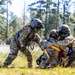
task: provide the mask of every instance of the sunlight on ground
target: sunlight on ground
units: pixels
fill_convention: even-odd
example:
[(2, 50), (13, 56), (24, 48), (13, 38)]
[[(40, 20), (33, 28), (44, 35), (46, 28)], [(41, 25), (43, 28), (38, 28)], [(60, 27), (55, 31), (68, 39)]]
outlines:
[(9, 53), (10, 49), (9, 45), (0, 45), (0, 52), (5, 53)]
[[(36, 59), (42, 54), (42, 50), (41, 52), (40, 48), (35, 47), (35, 50), (31, 50), (31, 51), (33, 58), (33, 63), (34, 67), (32, 69), (28, 69), (27, 66), (27, 61), (25, 55), (20, 52), (19, 53), (17, 57), (16, 58), (9, 67), (10, 68), (0, 68), (0, 75), (75, 75), (75, 67), (73, 68), (70, 67), (66, 68), (59, 67), (59, 66), (54, 68), (46, 69), (40, 69), (35, 67), (37, 67), (36, 63)], [(2, 66), (4, 61), (6, 58), (8, 54), (3, 52), (0, 52), (0, 66)]]
[(71, 69), (72, 68), (66, 68), (56, 67), (58, 68), (48, 69), (37, 69), (33, 68), (33, 69), (19, 68), (13, 68), (5, 69), (7, 68), (3, 69), (5, 68), (0, 69), (0, 75), (75, 75), (75, 68)]

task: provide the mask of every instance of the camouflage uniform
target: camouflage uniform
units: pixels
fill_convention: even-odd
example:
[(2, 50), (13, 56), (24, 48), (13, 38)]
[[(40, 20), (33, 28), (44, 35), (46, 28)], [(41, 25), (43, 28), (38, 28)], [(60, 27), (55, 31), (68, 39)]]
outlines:
[(71, 48), (72, 46), (73, 54), (72, 56), (74, 56), (75, 50), (75, 45), (74, 47), (75, 43), (74, 41), (75, 39), (74, 37), (70, 35), (71, 36), (66, 37), (64, 40), (60, 40), (56, 42), (49, 42), (51, 41), (46, 42), (43, 48), (41, 49), (48, 48), (53, 45), (61, 49), (63, 53), (64, 56), (67, 56), (70, 46)]
[[(31, 53), (28, 49), (28, 45), (29, 46), (31, 41), (33, 41), (37, 43), (39, 45), (40, 45), (39, 42), (41, 39), (39, 35), (32, 30), (31, 31), (29, 26), (26, 26), (22, 29), (12, 37), (10, 47), (10, 52), (7, 58), (4, 62), (4, 67), (6, 67), (11, 64), (14, 59), (15, 59), (17, 55), (19, 50), (25, 54), (27, 58), (28, 63), (28, 67), (31, 68), (32, 66), (32, 57)], [(25, 46), (25, 50), (22, 50), (21, 47), (23, 44)]]
[[(75, 49), (74, 49), (74, 40), (75, 40), (75, 38), (71, 35), (70, 29), (68, 25), (62, 25), (58, 27), (57, 31), (58, 31), (58, 35), (59, 35), (59, 37), (57, 41), (52, 42), (48, 41), (44, 43), (44, 46), (43, 47), (41, 47), (43, 49), (51, 47), (53, 45), (57, 47), (60, 48), (64, 56), (68, 61), (66, 61), (67, 63), (65, 66), (68, 64), (68, 61), (70, 61), (71, 62), (72, 60), (69, 59), (73, 58), (74, 55)], [(73, 50), (73, 52), (70, 52), (71, 51)], [(69, 56), (69, 58), (66, 57)], [(70, 52), (70, 53), (69, 52)], [(63, 61), (63, 60), (62, 60)]]
[[(43, 55), (40, 56), (37, 60), (38, 61), (36, 61), (40, 68), (47, 68), (57, 66), (57, 63), (58, 59), (57, 61), (58, 56), (58, 52), (55, 50), (49, 47), (50, 48), (46, 48), (44, 51)], [(44, 45), (47, 45), (45, 44), (49, 42), (53, 43), (57, 41), (58, 36), (56, 32), (56, 29), (54, 29), (50, 31), (49, 35), (49, 39), (47, 40), (42, 40), (41, 43), (41, 49), (43, 49)]]
[(58, 40), (57, 43), (53, 44), (59, 46), (62, 51), (63, 51), (64, 55), (67, 55), (68, 51), (70, 46), (72, 46), (72, 44), (74, 41), (74, 37), (71, 35), (62, 40)]
[[(46, 63), (48, 63), (48, 66), (47, 66), (49, 68), (49, 67), (54, 67), (58, 65), (58, 52), (55, 49), (52, 49), (52, 48), (46, 48), (46, 50), (49, 56), (49, 58), (47, 59)], [(53, 42), (58, 40), (55, 39), (54, 38), (51, 38), (48, 40), (49, 42)], [(46, 53), (45, 53), (46, 54)], [(47, 56), (47, 55), (46, 56)]]
[[(61, 49), (62, 52), (64, 57), (65, 57), (66, 61), (64, 59), (65, 65), (65, 66), (69, 65), (73, 62), (71, 61), (74, 61), (75, 53), (74, 55), (75, 51), (75, 41), (74, 43), (75, 39), (71, 34), (70, 29), (68, 25), (62, 25), (58, 27), (57, 31), (59, 36), (58, 40), (53, 42), (49, 41), (46, 41), (41, 48), (42, 49), (48, 48), (52, 46), (53, 45)], [(67, 56), (68, 56), (68, 57), (67, 58)], [(63, 60), (62, 59), (62, 61), (63, 61)]]

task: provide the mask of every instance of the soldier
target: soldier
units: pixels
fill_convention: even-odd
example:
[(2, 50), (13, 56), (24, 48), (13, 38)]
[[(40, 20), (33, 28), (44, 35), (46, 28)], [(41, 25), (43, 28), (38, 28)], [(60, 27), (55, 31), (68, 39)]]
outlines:
[(12, 37), (10, 45), (10, 52), (8, 56), (4, 62), (3, 65), (4, 63), (3, 67), (8, 67), (8, 65), (10, 65), (14, 59), (15, 59), (17, 55), (19, 50), (26, 55), (28, 63), (28, 68), (32, 68), (32, 57), (31, 53), (28, 49), (28, 45), (30, 45), (30, 42), (33, 41), (37, 43), (39, 46), (40, 44), (39, 43), (41, 39), (39, 35), (38, 36), (37, 32), (42, 29), (40, 28), (43, 28), (43, 22), (42, 24), (41, 20), (35, 18), (35, 19), (32, 20), (29, 26), (22, 27), (24, 28), (19, 31)]
[[(70, 29), (68, 25), (62, 25), (58, 27), (57, 32), (58, 30), (59, 40), (55, 42), (47, 42), (45, 43), (43, 48), (42, 49), (50, 47), (53, 45), (59, 47), (62, 51), (66, 59), (66, 61), (62, 64), (65, 66), (66, 66), (70, 65), (73, 61), (72, 59), (71, 61), (71, 57), (73, 59), (75, 56), (74, 52), (75, 54), (75, 41), (74, 43), (75, 40), (73, 36), (72, 37)], [(67, 57), (68, 56), (70, 57)], [(63, 59), (62, 60), (63, 62)]]
[[(62, 60), (61, 64), (62, 63), (61, 65), (65, 66), (63, 67), (72, 66), (70, 65), (74, 62), (72, 61), (75, 61), (74, 59), (75, 57), (75, 38), (71, 35), (71, 31), (68, 25), (63, 25), (58, 27), (58, 32), (60, 37), (58, 42), (56, 43), (60, 46), (61, 46), (61, 47), (64, 57), (63, 56)], [(68, 47), (65, 49), (63, 48)], [(61, 45), (59, 45), (59, 44), (60, 44)]]
[[(58, 52), (52, 48), (46, 48), (45, 52), (36, 60), (36, 62), (39, 66), (39, 67), (44, 69), (47, 68), (53, 67), (57, 66), (58, 62), (58, 58), (57, 60), (58, 56)], [(54, 29), (50, 31), (49, 34), (49, 38), (46, 40), (42, 40), (41, 42), (41, 46), (43, 46), (44, 42), (50, 41), (48, 42), (53, 42), (57, 41), (58, 37), (58, 34), (56, 29)]]

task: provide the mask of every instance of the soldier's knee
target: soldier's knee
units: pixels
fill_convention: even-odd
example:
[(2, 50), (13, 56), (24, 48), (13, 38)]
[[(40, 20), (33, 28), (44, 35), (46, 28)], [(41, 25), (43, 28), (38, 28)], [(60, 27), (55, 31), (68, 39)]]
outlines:
[(10, 53), (9, 56), (11, 59), (12, 61), (15, 57), (16, 59), (17, 53)]

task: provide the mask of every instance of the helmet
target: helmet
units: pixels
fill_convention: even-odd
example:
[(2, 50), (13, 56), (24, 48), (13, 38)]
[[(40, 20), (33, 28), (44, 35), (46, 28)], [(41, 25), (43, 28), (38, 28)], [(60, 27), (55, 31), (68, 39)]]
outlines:
[(56, 29), (52, 29), (49, 33), (49, 37), (57, 39), (58, 38), (58, 34)]
[(60, 37), (64, 38), (70, 35), (70, 30), (69, 26), (64, 24), (64, 25), (59, 26), (57, 30)]
[(35, 18), (35, 19), (32, 20), (30, 24), (30, 25), (33, 29), (37, 28), (35, 29), (39, 29), (43, 28), (43, 24), (41, 20)]

